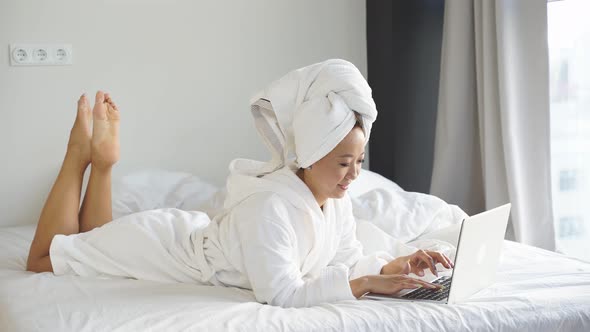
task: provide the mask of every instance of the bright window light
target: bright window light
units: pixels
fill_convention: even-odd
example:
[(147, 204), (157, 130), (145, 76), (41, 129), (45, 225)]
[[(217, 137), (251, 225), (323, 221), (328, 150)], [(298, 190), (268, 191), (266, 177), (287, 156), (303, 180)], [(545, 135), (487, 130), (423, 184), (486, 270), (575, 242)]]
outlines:
[(590, 261), (590, 49), (590, 0), (564, 0), (548, 2), (548, 37), (550, 68), (550, 103), (552, 191), (557, 250), (566, 254)]

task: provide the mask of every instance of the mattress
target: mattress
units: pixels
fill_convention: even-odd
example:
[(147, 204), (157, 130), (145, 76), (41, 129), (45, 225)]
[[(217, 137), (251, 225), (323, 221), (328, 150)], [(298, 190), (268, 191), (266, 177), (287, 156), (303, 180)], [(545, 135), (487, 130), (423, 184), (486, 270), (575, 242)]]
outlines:
[[(51, 273), (36, 274), (24, 271), (29, 247), (35, 231), (35, 225), (0, 228), (0, 331), (7, 331), (237, 331), (558, 331), (590, 331), (590, 263), (506, 240), (495, 284), (473, 296), (468, 302), (454, 305), (408, 302), (377, 301), (365, 299), (324, 304), (308, 308), (281, 308), (257, 303), (251, 291), (242, 289), (177, 283), (169, 284), (129, 279), (109, 279), (56, 276)], [(464, 214), (458, 207), (449, 205), (434, 196), (407, 192), (392, 182), (371, 171), (363, 171), (349, 189), (357, 222), (357, 235), (367, 253), (385, 248), (393, 254), (407, 244), (438, 245), (441, 239), (444, 243), (456, 243), (457, 231), (452, 231)], [(224, 191), (191, 174), (158, 170), (147, 170), (128, 175), (113, 182), (113, 216), (118, 217), (139, 211), (163, 207), (205, 211), (211, 216), (216, 214), (223, 205)]]
[(239, 331), (519, 331), (590, 331), (590, 263), (552, 252), (505, 240), (496, 283), (476, 294), (466, 302), (454, 305), (411, 302), (376, 301), (365, 299), (325, 304), (308, 308), (283, 308), (257, 303), (251, 291), (241, 289), (178, 283), (168, 284), (128, 279), (105, 279), (70, 276), (56, 276), (51, 273), (37, 274), (25, 271), (26, 257), (36, 226), (0, 227), (0, 327), (2, 331), (175, 331), (183, 330), (206, 331), (230, 330)]

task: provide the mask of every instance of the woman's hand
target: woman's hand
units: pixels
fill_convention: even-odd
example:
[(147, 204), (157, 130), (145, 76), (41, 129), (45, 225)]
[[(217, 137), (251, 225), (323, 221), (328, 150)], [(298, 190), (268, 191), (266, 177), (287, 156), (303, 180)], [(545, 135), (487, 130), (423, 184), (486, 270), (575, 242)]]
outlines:
[(371, 275), (352, 280), (350, 282), (350, 286), (353, 294), (357, 299), (368, 292), (390, 295), (405, 289), (413, 289), (423, 287), (434, 289), (439, 289), (443, 286), (430, 283), (404, 275)]
[(428, 268), (436, 276), (438, 276), (435, 264), (440, 263), (445, 267), (449, 269), (454, 267), (453, 262), (444, 254), (434, 251), (429, 251), (419, 250), (413, 254), (406, 256), (402, 256), (397, 258), (384, 266), (381, 271), (381, 275), (390, 275), (414, 273), (419, 276), (424, 276), (424, 269)]

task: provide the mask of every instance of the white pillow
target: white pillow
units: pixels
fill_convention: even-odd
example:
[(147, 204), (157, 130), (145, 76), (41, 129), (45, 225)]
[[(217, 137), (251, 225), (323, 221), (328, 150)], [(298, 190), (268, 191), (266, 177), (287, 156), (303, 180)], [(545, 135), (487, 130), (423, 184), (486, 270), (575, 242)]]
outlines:
[(431, 195), (387, 188), (376, 188), (356, 197), (351, 197), (355, 219), (370, 222), (390, 236), (405, 243), (421, 236), (446, 227), (459, 223), (466, 215), (461, 209), (454, 205), (448, 204), (439, 198)]
[(113, 188), (112, 201), (114, 218), (145, 210), (170, 207), (185, 210), (193, 210), (206, 211), (213, 208), (210, 202), (218, 191), (217, 187), (189, 173), (167, 171), (156, 169), (150, 169), (136, 172), (126, 175), (113, 181)]
[(367, 192), (377, 188), (381, 188), (393, 190), (399, 190), (404, 191), (401, 187), (392, 181), (379, 174), (365, 169), (361, 169), (359, 176), (349, 185), (348, 192), (351, 197), (357, 197), (362, 195)]

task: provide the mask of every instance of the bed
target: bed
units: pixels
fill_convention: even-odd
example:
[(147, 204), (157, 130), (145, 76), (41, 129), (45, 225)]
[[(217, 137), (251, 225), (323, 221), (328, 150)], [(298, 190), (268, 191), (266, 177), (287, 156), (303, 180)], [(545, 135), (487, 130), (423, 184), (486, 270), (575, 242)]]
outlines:
[[(36, 274), (24, 271), (28, 250), (36, 225), (0, 227), (0, 327), (2, 331), (175, 331), (183, 330), (206, 331), (232, 330), (243, 331), (530, 331), (590, 331), (590, 263), (556, 253), (506, 240), (496, 283), (474, 295), (468, 302), (452, 305), (367, 300), (345, 301), (301, 309), (275, 307), (258, 303), (251, 292), (243, 289), (178, 283), (168, 284), (129, 279), (83, 278), (72, 276), (55, 276), (51, 273)], [(170, 172), (146, 171), (123, 179), (114, 186), (114, 213), (121, 215), (138, 210), (163, 206), (204, 209), (213, 214), (220, 199), (218, 188), (187, 174)], [(367, 198), (356, 202), (359, 219), (372, 217), (371, 225), (389, 232), (401, 230), (382, 225), (387, 220), (396, 220), (382, 215), (400, 206), (383, 204), (383, 200), (391, 199), (416, 201), (416, 197), (377, 175), (365, 171), (371, 177), (360, 178), (356, 187), (351, 189), (351, 196)], [(431, 223), (420, 228), (407, 230), (401, 241), (420, 240), (420, 234), (433, 234), (444, 228), (433, 228), (432, 224), (442, 224), (430, 211)], [(408, 206), (404, 219), (410, 214), (416, 215), (416, 206)], [(362, 208), (372, 209), (363, 215)]]

